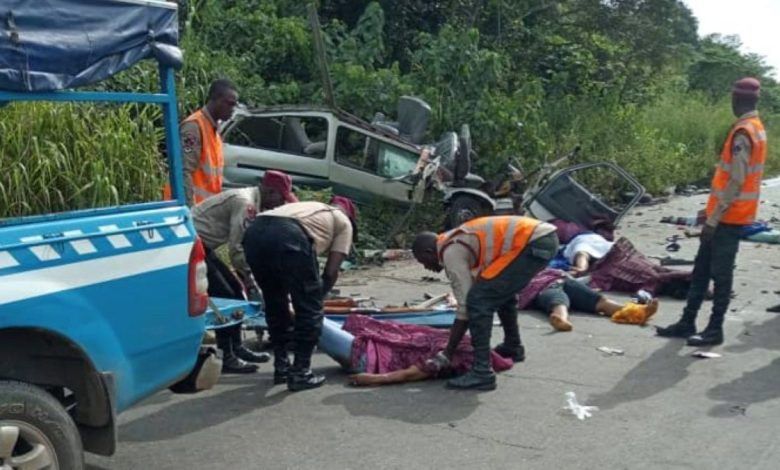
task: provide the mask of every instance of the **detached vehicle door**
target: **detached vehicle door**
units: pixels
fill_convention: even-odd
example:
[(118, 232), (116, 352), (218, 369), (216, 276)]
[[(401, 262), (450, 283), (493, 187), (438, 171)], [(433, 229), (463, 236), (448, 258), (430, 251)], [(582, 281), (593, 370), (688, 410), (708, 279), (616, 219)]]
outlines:
[(609, 162), (587, 163), (567, 168), (552, 175), (548, 181), (532, 198), (526, 207), (530, 215), (541, 220), (551, 220), (557, 218), (577, 223), (585, 227), (592, 227), (594, 222), (609, 222), (615, 227), (625, 214), (640, 201), (645, 192), (644, 187), (631, 175), (619, 166)]
[(229, 187), (239, 187), (257, 184), (266, 170), (270, 169), (284, 171), (292, 177), (296, 184), (314, 187), (326, 187), (329, 183), (329, 168), (328, 149), (332, 115), (327, 112), (313, 111), (257, 111), (239, 110), (231, 121), (223, 127), (225, 166), (224, 173), (225, 185)]
[(407, 181), (392, 180), (408, 174), (416, 167), (420, 152), (414, 145), (394, 140), (355, 125), (339, 120), (335, 130), (334, 162), (330, 171), (330, 178), (335, 192), (351, 197), (361, 202), (368, 203), (376, 199), (388, 199), (398, 202), (409, 203), (413, 185)]

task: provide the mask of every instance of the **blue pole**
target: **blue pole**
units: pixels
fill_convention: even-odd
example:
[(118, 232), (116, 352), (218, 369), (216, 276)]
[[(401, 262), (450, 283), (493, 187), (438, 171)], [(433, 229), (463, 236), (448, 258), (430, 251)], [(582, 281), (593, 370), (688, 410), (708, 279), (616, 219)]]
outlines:
[(168, 101), (169, 97), (163, 94), (145, 93), (115, 92), (77, 91), (28, 92), (0, 91), (0, 102), (23, 101), (77, 102), (111, 102), (126, 103), (130, 102), (141, 103), (157, 103), (162, 104)]
[(175, 91), (175, 76), (172, 68), (160, 66), (160, 72), (161, 90), (167, 97), (167, 101), (162, 104), (164, 116), (164, 122), (166, 145), (169, 170), (169, 181), (172, 191), (172, 196), (182, 205), (186, 205), (183, 182), (183, 166), (179, 130), (177, 103)]

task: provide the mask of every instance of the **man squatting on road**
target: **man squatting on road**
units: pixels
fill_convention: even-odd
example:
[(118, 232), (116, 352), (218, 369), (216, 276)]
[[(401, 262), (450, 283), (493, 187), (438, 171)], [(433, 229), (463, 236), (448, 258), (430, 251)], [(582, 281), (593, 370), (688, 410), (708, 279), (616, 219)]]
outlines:
[(451, 388), (489, 390), (496, 389), (496, 379), (490, 363), (490, 341), (493, 313), (497, 310), (504, 332), (504, 342), (497, 346), (496, 352), (515, 361), (524, 361), (525, 352), (521, 342), (517, 320), (517, 294), (556, 254), (559, 244), (555, 226), (528, 217), (512, 216), (495, 216), (475, 219), (440, 235), (426, 231), (418, 235), (413, 244), (413, 255), (428, 270), (439, 272), (444, 269), (451, 282), (453, 291), (459, 305), (447, 347), (437, 358), (443, 362), (449, 360), (467, 329), (470, 333), (474, 353), (473, 368), (467, 373), (449, 380), (446, 385)]

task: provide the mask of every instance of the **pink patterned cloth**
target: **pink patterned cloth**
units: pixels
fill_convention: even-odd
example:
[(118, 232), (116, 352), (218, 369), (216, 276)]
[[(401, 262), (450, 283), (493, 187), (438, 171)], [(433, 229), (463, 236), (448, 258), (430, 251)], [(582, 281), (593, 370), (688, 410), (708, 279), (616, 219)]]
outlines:
[(621, 237), (613, 246), (606, 256), (597, 261), (591, 268), (591, 276), (590, 287), (605, 291), (615, 291), (629, 293), (634, 293), (641, 289), (647, 291), (656, 296), (667, 294), (680, 298), (684, 298), (690, 285), (692, 272), (673, 269), (659, 265), (638, 251), (628, 239)]
[(550, 268), (545, 268), (534, 276), (534, 277), (518, 295), (518, 309), (526, 309), (542, 291), (552, 284), (566, 277), (568, 274), (561, 270)]
[[(449, 336), (449, 331), (425, 326), (406, 324), (383, 320), (379, 320), (363, 315), (349, 315), (342, 329), (355, 336), (352, 347), (352, 365), (357, 368), (365, 357), (365, 373), (381, 374), (405, 369), (414, 365), (435, 376), (442, 375), (440, 371), (425, 362), (437, 353), (445, 349)], [(451, 368), (448, 372), (458, 375), (470, 371), (473, 360), (473, 352), (469, 336), (465, 335), (458, 347), (451, 361)], [(513, 366), (511, 359), (506, 359), (491, 351), (491, 362), (495, 371), (505, 371)]]

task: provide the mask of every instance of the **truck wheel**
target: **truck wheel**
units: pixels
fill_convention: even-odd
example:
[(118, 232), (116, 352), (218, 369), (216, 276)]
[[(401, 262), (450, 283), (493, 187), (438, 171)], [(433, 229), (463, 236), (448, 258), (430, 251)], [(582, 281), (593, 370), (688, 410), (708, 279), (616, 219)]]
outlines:
[(0, 381), (0, 469), (5, 470), (30, 469), (53, 470), (82, 470), (84, 465), (82, 444), (75, 423), (60, 403), (53, 397), (41, 388), (24, 383), (12, 381)]
[(450, 204), (447, 213), (445, 230), (449, 230), (458, 226), (472, 219), (490, 214), (491, 210), (485, 203), (474, 197), (466, 195), (455, 196)]

